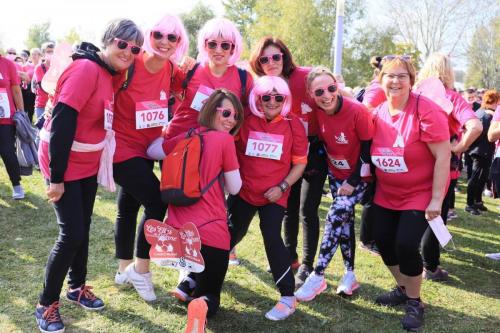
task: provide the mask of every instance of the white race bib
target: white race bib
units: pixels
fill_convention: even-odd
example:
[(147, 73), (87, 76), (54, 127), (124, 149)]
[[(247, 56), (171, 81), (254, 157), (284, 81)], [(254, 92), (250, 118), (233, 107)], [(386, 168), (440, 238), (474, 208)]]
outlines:
[(280, 160), (282, 153), (283, 148), (284, 136), (282, 135), (251, 131), (247, 142), (246, 150), (245, 154), (248, 156), (252, 156), (260, 158), (264, 158), (276, 160)]
[(114, 115), (113, 110), (113, 106), (111, 102), (110, 101), (106, 101), (105, 103), (104, 112), (104, 129), (107, 130), (112, 130), (113, 124), (113, 117)]
[(136, 129), (142, 129), (149, 128), (162, 127), (168, 124), (168, 100), (158, 100), (154, 101), (136, 102)]
[(214, 90), (214, 89), (208, 87), (203, 85), (200, 85), (197, 91), (190, 107), (193, 109), (197, 110), (199, 112), (204, 104), (206, 100), (207, 100)]
[(5, 88), (0, 88), (0, 119), (9, 119), (11, 115), (11, 113), (9, 101), (7, 91)]
[(350, 167), (348, 161), (343, 157), (345, 156), (334, 156), (328, 155), (330, 161), (335, 168), (343, 170), (347, 170), (351, 168)]
[(404, 158), (404, 148), (387, 147), (385, 148), (375, 148), (372, 153), (371, 159), (375, 166), (381, 170), (387, 173), (404, 173), (408, 171)]

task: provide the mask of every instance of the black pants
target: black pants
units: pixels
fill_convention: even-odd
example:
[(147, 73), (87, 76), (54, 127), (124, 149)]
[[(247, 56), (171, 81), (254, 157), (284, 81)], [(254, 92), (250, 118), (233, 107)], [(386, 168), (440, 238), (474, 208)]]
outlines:
[(374, 221), (374, 230), (375, 241), (380, 251), (381, 256), (386, 266), (394, 266), (399, 265), (400, 272), (405, 275), (413, 277), (421, 274), (423, 270), (423, 265), (421, 256), (419, 252), (419, 247), (422, 236), (429, 225), (425, 218), (425, 211), (409, 210), (397, 211), (384, 208), (373, 203)]
[(0, 125), (0, 156), (4, 163), (11, 182), (13, 186), (20, 185), (21, 176), (20, 175), (20, 167), (17, 158), (16, 154), (15, 141), (15, 125)]
[(205, 262), (205, 270), (200, 273), (190, 273), (189, 277), (196, 281), (196, 286), (193, 297), (196, 298), (204, 296), (208, 306), (208, 311), (207, 316), (210, 317), (216, 314), (220, 306), (220, 295), (222, 287), (228, 267), (229, 251), (204, 245), (201, 248), (201, 253)]
[(364, 244), (374, 243), (373, 230), (372, 232), (373, 224), (373, 201), (375, 194), (375, 181), (367, 184), (368, 185), (366, 190), (360, 203), (363, 205), (360, 228), (360, 241)]
[(29, 83), (26, 89), (22, 88), (21, 89), (24, 107), (30, 121), (32, 124), (33, 120), (34, 108), (36, 95), (31, 91), (31, 83)]
[(57, 240), (49, 255), (45, 273), (43, 293), (40, 296), (40, 304), (47, 306), (58, 300), (66, 274), (68, 274), (68, 283), (71, 288), (77, 288), (86, 283), (87, 267), (90, 225), (97, 188), (97, 177), (93, 176), (75, 181), (64, 182), (65, 191), (60, 200), (53, 204), (59, 226), (59, 235)]
[(150, 244), (146, 240), (144, 232), (144, 224), (146, 220), (151, 219), (163, 221), (167, 206), (161, 201), (160, 186), (159, 180), (153, 172), (154, 161), (138, 157), (135, 157), (128, 160), (113, 165), (114, 178), (117, 184), (121, 186), (118, 193), (117, 200), (118, 210), (115, 227), (115, 235), (116, 257), (120, 259), (128, 260), (133, 259), (134, 251), (134, 241), (136, 236), (137, 218), (140, 206), (144, 206), (144, 212), (139, 227), (136, 248), (136, 257), (143, 259), (149, 259)]
[(477, 203), (482, 203), (482, 194), (487, 181), (488, 181), (489, 172), (492, 161), (492, 158), (475, 155), (470, 155), (472, 162), (472, 172), (470, 178), (468, 179), (467, 192), (467, 205), (473, 207)]
[[(457, 185), (458, 179), (451, 179), (450, 182), (449, 191), (448, 189), (449, 201), (449, 209), (455, 209), (455, 190)], [(451, 193), (450, 191), (451, 189)]]
[(271, 203), (264, 206), (254, 206), (237, 196), (230, 195), (228, 199), (231, 239), (231, 248), (238, 244), (246, 234), (253, 217), (257, 211), (260, 219), (260, 228), (263, 238), (267, 257), (273, 276), (275, 282), (282, 296), (294, 296), (294, 279), (291, 267), (291, 260), (290, 255), (283, 242), (281, 235), (281, 226), (284, 214), (285, 208), (275, 203)]
[(303, 248), (302, 263), (307, 265), (312, 268), (318, 245), (319, 235), (319, 221), (318, 210), (322, 197), (323, 189), (327, 174), (327, 166), (321, 146), (319, 142), (311, 142), (308, 157), (308, 162), (304, 176), (297, 181), (291, 188), (284, 219), (284, 243), (288, 250), (293, 261), (298, 260), (297, 247), (297, 240), (299, 229), (299, 215), (302, 219), (303, 223)]

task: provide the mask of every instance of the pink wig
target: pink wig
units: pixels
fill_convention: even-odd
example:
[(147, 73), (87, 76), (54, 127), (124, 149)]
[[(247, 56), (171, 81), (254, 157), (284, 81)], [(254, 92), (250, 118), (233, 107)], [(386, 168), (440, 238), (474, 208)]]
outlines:
[(189, 39), (183, 24), (180, 18), (174, 15), (170, 15), (166, 15), (150, 29), (146, 31), (143, 47), (148, 53), (160, 55), (161, 54), (152, 47), (152, 31), (159, 31), (165, 34), (172, 33), (180, 37), (180, 39), (178, 42), (177, 48), (175, 52), (170, 58), (173, 62), (178, 63), (182, 60), (183, 56), (187, 53), (189, 46)]
[(257, 116), (261, 118), (265, 118), (264, 112), (258, 109), (256, 101), (263, 95), (273, 93), (273, 89), (277, 93), (286, 96), (280, 115), (283, 117), (287, 116), (291, 109), (292, 102), (292, 98), (290, 90), (287, 83), (281, 78), (277, 76), (262, 76), (255, 80), (254, 83), (253, 88), (249, 96), (249, 106), (252, 113)]
[(198, 39), (197, 43), (198, 51), (198, 61), (205, 64), (209, 59), (205, 47), (206, 40), (215, 39), (219, 37), (234, 44), (234, 48), (228, 62), (228, 65), (234, 65), (239, 60), (242, 50), (242, 39), (241, 35), (233, 22), (225, 18), (215, 18), (206, 22), (198, 34)]

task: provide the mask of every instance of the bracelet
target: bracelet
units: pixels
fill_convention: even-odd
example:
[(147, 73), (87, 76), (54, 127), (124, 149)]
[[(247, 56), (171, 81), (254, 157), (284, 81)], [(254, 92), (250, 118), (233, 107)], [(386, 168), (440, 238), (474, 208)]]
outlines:
[(289, 189), (290, 185), (284, 180), (278, 184), (278, 186), (283, 194), (285, 192)]

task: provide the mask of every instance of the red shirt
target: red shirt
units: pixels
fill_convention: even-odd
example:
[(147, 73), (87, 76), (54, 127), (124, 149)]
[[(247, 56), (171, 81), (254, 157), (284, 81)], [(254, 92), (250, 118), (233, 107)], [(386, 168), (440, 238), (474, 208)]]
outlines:
[[(493, 121), (497, 122), (500, 122), (500, 106), (498, 107), (497, 107), (494, 113), (492, 120), (493, 123)], [(496, 148), (497, 150), (500, 149), (500, 140), (497, 140), (496, 144)]]
[[(170, 88), (172, 68), (171, 62), (167, 61), (164, 67), (156, 73), (149, 73), (144, 64), (144, 56), (136, 57), (133, 77), (130, 84), (126, 90), (118, 91), (124, 80), (123, 76), (118, 76), (113, 78), (115, 91), (117, 91), (114, 110), (113, 125), (116, 141), (116, 149), (114, 157), (114, 163), (118, 163), (134, 157), (138, 157), (147, 158), (146, 152), (149, 145), (153, 140), (161, 136), (163, 126), (148, 128), (136, 129), (136, 102), (155, 101), (162, 100), (168, 103)], [(174, 66), (174, 76), (178, 69)]]
[[(37, 85), (36, 92), (35, 103), (35, 107), (38, 108), (45, 108), (46, 104), (48, 100), (48, 94), (42, 89), (41, 89), (40, 85)], [(49, 65), (45, 63), (41, 63), (35, 67), (33, 78), (34, 80), (37, 84), (41, 83), (42, 80), (45, 74), (48, 70), (49, 69)], [(42, 65), (46, 68), (44, 72)]]
[[(170, 205), (168, 208), (168, 216), (165, 221), (173, 227), (178, 229), (184, 224), (188, 222), (194, 223), (198, 228), (201, 238), (202, 244), (213, 247), (225, 250), (229, 250), (230, 242), (230, 235), (227, 223), (227, 213), (224, 198), (224, 193), (219, 182), (215, 182), (201, 198), (200, 200), (193, 205), (181, 207)], [(200, 166), (201, 187), (204, 187), (219, 174), (237, 170), (239, 167), (234, 144), (234, 139), (230, 134), (220, 131), (209, 131), (203, 135), (203, 151)]]
[(309, 67), (297, 67), (292, 73), (288, 79), (289, 88), (292, 96), (292, 103), (291, 112), (299, 117), (306, 130), (306, 135), (310, 136), (314, 136), (318, 134), (318, 130), (316, 121), (312, 121), (312, 117), (315, 117), (316, 110), (314, 101), (312, 100), (307, 92), (307, 87), (306, 82), (307, 76), (312, 69)]
[[(12, 90), (12, 86), (19, 86), (21, 82), (19, 77), (15, 66), (13, 62), (0, 55), (0, 88), (4, 88), (6, 90), (8, 101), (10, 117), (8, 118), (0, 118), (0, 125), (12, 125), (13, 123), (12, 119), (15, 112), (16, 108), (13, 97)], [(3, 114), (6, 114), (4, 110)]]
[(446, 89), (446, 98), (450, 100), (453, 104), (453, 108), (448, 118), (449, 125), (450, 135), (458, 135), (461, 131), (467, 121), (471, 119), (478, 119), (471, 107), (460, 94), (456, 92), (451, 89)]
[(371, 115), (365, 106), (349, 98), (343, 97), (343, 103), (341, 108), (336, 114), (328, 115), (322, 110), (317, 110), (317, 116), (319, 127), (319, 134), (320, 140), (324, 142), (328, 157), (328, 166), (330, 171), (336, 179), (343, 180), (347, 179), (355, 170), (358, 162), (361, 150), (361, 141), (371, 140), (373, 135), (373, 120)]
[[(303, 125), (297, 117), (291, 114), (289, 115), (289, 119), (284, 119), (279, 116), (270, 122), (251, 114), (245, 121), (240, 131), (236, 142), (236, 146), (242, 179), (243, 184), (239, 194), (240, 197), (252, 205), (257, 206), (261, 206), (271, 203), (264, 197), (264, 193), (270, 188), (279, 184), (287, 176), (290, 171), (292, 164), (306, 164), (308, 143)], [(262, 142), (249, 141), (249, 139), (254, 140), (256, 133), (262, 137), (261, 141), (271, 142), (269, 138), (265, 139), (265, 136), (270, 136), (274, 135), (276, 139), (281, 139), (282, 151), (278, 159), (273, 159), (260, 157), (250, 156), (245, 153), (252, 148), (259, 148), (259, 143), (262, 143), (263, 150), (270, 147), (270, 151), (273, 151), (273, 144), (280, 144), (276, 142), (269, 144)], [(286, 191), (276, 203), (286, 208), (289, 191)], [(255, 146), (251, 143), (256, 142)]]
[[(173, 118), (165, 132), (165, 138), (169, 139), (186, 132), (191, 128), (195, 128), (199, 127), (198, 120), (199, 111), (195, 110), (191, 106), (200, 86), (204, 86), (211, 89), (224, 88), (232, 92), (241, 99), (241, 82), (239, 76), (237, 66), (229, 66), (227, 70), (222, 77), (216, 77), (212, 75), (208, 66), (201, 64), (197, 68), (195, 73), (189, 82), (184, 100), (176, 111)], [(247, 84), (246, 93), (249, 93), (253, 83), (252, 76), (247, 71)]]
[[(97, 144), (104, 140), (106, 132), (104, 128), (104, 113), (105, 101), (113, 101), (113, 91), (112, 76), (107, 70), (90, 60), (83, 59), (72, 62), (63, 73), (59, 79), (57, 84), (54, 98), (55, 104), (62, 102), (75, 109), (78, 113), (76, 130), (74, 140), (82, 143)], [(71, 181), (86, 178), (97, 174), (102, 151), (90, 152), (77, 152), (71, 151), (69, 156), (68, 165), (64, 177), (64, 181)], [(41, 171), (45, 178), (50, 178), (48, 143), (41, 141), (39, 150), (40, 164)], [(50, 122), (45, 122), (44, 126), (46, 130), (50, 132)]]
[(385, 93), (381, 87), (380, 82), (379, 84), (378, 80), (375, 79), (371, 81), (369, 85), (366, 89), (363, 98), (363, 102), (365, 105), (368, 104), (372, 106), (374, 108), (378, 106), (382, 103), (386, 101), (386, 98)]
[[(437, 105), (427, 98), (420, 95), (417, 108), (417, 95), (411, 93), (404, 111), (392, 118), (389, 112), (387, 102), (376, 108), (374, 119), (374, 133), (371, 153), (373, 161), (377, 149), (403, 149), (404, 162), (407, 166), (408, 172), (392, 173), (384, 172), (380, 168), (376, 168), (377, 181), (374, 202), (383, 207), (395, 210), (425, 210), (431, 200), (432, 192), (433, 173), (435, 160), (426, 143), (442, 142), (449, 139), (449, 133), (446, 113)], [(403, 142), (398, 141), (398, 128)]]

